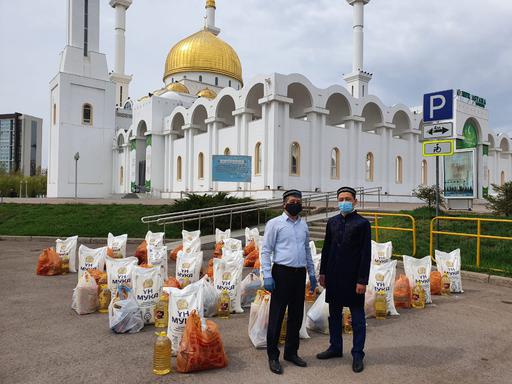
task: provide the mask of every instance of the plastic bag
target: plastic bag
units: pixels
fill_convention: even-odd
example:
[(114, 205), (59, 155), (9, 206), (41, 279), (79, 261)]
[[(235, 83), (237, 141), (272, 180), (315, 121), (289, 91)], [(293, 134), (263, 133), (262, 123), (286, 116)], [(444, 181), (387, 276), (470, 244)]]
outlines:
[(113, 258), (122, 258), (126, 257), (126, 251), (128, 235), (126, 234), (115, 236), (111, 233), (108, 233), (107, 244), (108, 249), (107, 251), (107, 255)]
[(251, 341), (256, 348), (266, 348), (269, 313), (271, 296), (269, 292), (261, 291), (258, 300), (251, 304), (250, 315), (248, 330), (249, 337)]
[(47, 276), (60, 275), (62, 272), (61, 259), (57, 252), (52, 248), (48, 248), (43, 250), (39, 256), (36, 271), (36, 275)]
[(180, 244), (172, 250), (169, 256), (169, 258), (175, 261), (176, 261), (177, 257), (179, 251), (183, 250), (183, 244)]
[(179, 348), (177, 359), (177, 371), (183, 373), (193, 372), (226, 367), (228, 363), (218, 326), (212, 320), (207, 320), (203, 329), (201, 318), (194, 310), (189, 317), (185, 329)]
[(375, 301), (375, 295), (376, 295), (374, 290), (367, 287), (365, 294), (365, 302), (364, 306), (365, 316), (367, 318), (374, 317), (376, 316), (374, 303)]
[(382, 264), (371, 264), (368, 284), (368, 288), (372, 290), (376, 293), (381, 290), (386, 294), (387, 308), (388, 314), (395, 316), (399, 315), (395, 307), (393, 294), (397, 261), (393, 260)]
[(138, 333), (144, 326), (144, 321), (136, 300), (133, 295), (132, 291), (128, 288), (121, 285), (118, 287), (118, 291), (109, 306), (109, 323), (110, 329), (116, 333)]
[(96, 312), (98, 305), (98, 286), (94, 278), (90, 275), (88, 271), (84, 271), (84, 272), (81, 276), (77, 285), (73, 292), (72, 301), (71, 307), (80, 315), (88, 314)]
[(325, 334), (329, 334), (329, 327), (328, 323), (329, 313), (329, 305), (325, 301), (326, 291), (324, 290), (318, 297), (307, 313), (306, 324), (306, 328)]
[(230, 238), (225, 240), (224, 241), (224, 245), (222, 249), (222, 257), (232, 257), (233, 255), (234, 254), (239, 255), (243, 258), (243, 252), (242, 243), (241, 241), (237, 239)]
[(219, 292), (215, 288), (212, 281), (208, 276), (204, 276), (200, 281), (202, 284), (203, 309), (204, 317), (212, 317), (216, 315), (218, 303), (220, 296)]
[(67, 259), (69, 264), (69, 272), (77, 273), (77, 248), (78, 236), (72, 236), (64, 240), (58, 239), (56, 241), (56, 245), (55, 249), (62, 261), (63, 260)]
[(393, 295), (394, 295), (395, 308), (404, 308), (408, 309), (411, 308), (412, 291), (409, 280), (405, 275), (401, 274), (395, 282), (394, 291)]
[(143, 264), (147, 264), (147, 243), (145, 240), (141, 243), (140, 243), (135, 252), (134, 256), (138, 259), (138, 263), (139, 265)]
[(162, 291), (163, 280), (160, 271), (160, 267), (156, 266), (149, 268), (144, 268), (139, 266), (135, 266), (133, 272), (133, 292), (143, 317), (145, 324), (153, 324), (155, 320), (154, 315), (155, 307), (160, 298)]
[(444, 252), (435, 250), (435, 258), (437, 267), (442, 276), (446, 271), (450, 280), (450, 291), (453, 293), (463, 293), (461, 275), (461, 260), (460, 249), (457, 249), (449, 253)]
[(442, 274), (438, 271), (432, 271), (430, 275), (430, 285), (431, 295), (441, 295), (441, 280)]
[(150, 245), (158, 247), (160, 246), (164, 246), (164, 240), (165, 234), (164, 232), (160, 232), (154, 233), (150, 231), (148, 231), (145, 236), (145, 239), (147, 246), (151, 246)]
[(132, 273), (134, 268), (137, 264), (137, 258), (133, 257), (129, 257), (121, 259), (117, 259), (106, 256), (106, 261), (108, 284), (109, 289), (111, 290), (112, 294), (116, 294), (118, 285), (123, 285), (127, 287), (132, 288)]
[(421, 285), (425, 292), (425, 303), (432, 303), (430, 288), (430, 276), (432, 265), (430, 256), (427, 256), (421, 259), (417, 259), (413, 257), (404, 255), (403, 258), (405, 274), (406, 274), (410, 282), (412, 290), (418, 281), (419, 281)]
[(202, 266), (203, 258), (203, 252), (201, 251), (188, 254), (183, 251), (179, 251), (176, 262), (176, 268), (175, 275), (181, 286), (185, 286), (188, 284), (196, 282), (199, 280)]
[(391, 241), (384, 243), (378, 243), (372, 240), (371, 243), (371, 250), (372, 264), (378, 265), (389, 262), (392, 257), (392, 243)]
[[(317, 253), (316, 245), (315, 245), (314, 241), (310, 241), (309, 245), (314, 266), (315, 272), (315, 277), (318, 283), (320, 276), (320, 275), (321, 253)], [(306, 286), (309, 282), (309, 275), (307, 272), (306, 277)], [(324, 290), (323, 289), (319, 284), (317, 288), (320, 291)]]
[(231, 234), (231, 230), (229, 229), (222, 231), (220, 229), (216, 228), (215, 238), (215, 242), (218, 243), (223, 242), (225, 239), (230, 238)]
[(201, 250), (201, 245), (200, 230), (190, 232), (185, 230), (182, 231), (183, 244), (183, 248), (184, 252), (188, 254), (193, 253), (200, 252)]
[(257, 293), (262, 287), (262, 283), (260, 278), (254, 273), (250, 273), (241, 281), (241, 304), (242, 308), (250, 307), (255, 298)]
[(249, 245), (249, 244), (252, 240), (256, 246), (257, 243), (257, 239), (259, 238), (259, 231), (257, 227), (251, 229), (247, 227), (245, 229), (245, 242), (246, 246)]
[(104, 271), (105, 267), (105, 259), (107, 255), (107, 247), (103, 247), (95, 249), (89, 248), (83, 245), (79, 247), (79, 252), (78, 260), (79, 258), (78, 275), (78, 282), (82, 274), (86, 271), (93, 269), (97, 269), (100, 271)]
[(213, 265), (214, 273), (214, 285), (219, 294), (224, 290), (228, 291), (231, 301), (231, 311), (238, 313), (243, 313), (243, 310), (241, 306), (241, 286), (243, 267), (243, 258), (240, 256), (238, 257), (218, 259), (214, 259)]
[(163, 279), (167, 279), (168, 275), (168, 267), (167, 250), (167, 246), (163, 245), (155, 245), (149, 244), (147, 247), (147, 256), (149, 265), (158, 266), (161, 268), (161, 274)]
[(306, 320), (307, 320), (306, 313), (307, 315), (306, 307), (306, 303), (304, 303), (303, 318), (300, 330), (299, 331), (299, 338), (302, 339), (309, 339), (310, 337), (307, 331)]

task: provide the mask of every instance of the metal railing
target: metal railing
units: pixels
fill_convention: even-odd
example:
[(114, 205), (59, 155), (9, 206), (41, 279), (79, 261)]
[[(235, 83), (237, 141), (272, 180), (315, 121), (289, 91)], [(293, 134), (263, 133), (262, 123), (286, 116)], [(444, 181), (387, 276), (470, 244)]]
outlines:
[[(434, 260), (433, 244), (434, 242), (434, 235), (441, 235), (465, 237), (472, 238), (476, 238), (477, 243), (476, 248), (476, 267), (480, 268), (481, 256), (481, 239), (508, 240), (512, 240), (512, 237), (506, 236), (486, 235), (482, 234), (481, 223), (484, 222), (507, 223), (512, 224), (512, 220), (508, 219), (475, 218), (467, 217), (455, 217), (437, 216), (432, 219), (430, 225), (430, 254), (432, 259)], [(442, 221), (442, 220), (451, 221), (476, 222), (477, 226), (477, 233), (472, 233), (456, 232), (436, 230), (434, 228), (434, 223)]]
[[(374, 223), (375, 224), (370, 227), (375, 230), (375, 241), (379, 243), (379, 230), (385, 230), (405, 232), (412, 232), (412, 251), (411, 255), (414, 256), (416, 255), (416, 221), (414, 217), (410, 215), (406, 214), (390, 213), (376, 212), (372, 212), (358, 211), (359, 215), (366, 217), (373, 217)], [(379, 217), (402, 217), (411, 220), (411, 227), (397, 227), (385, 226), (379, 225)], [(395, 256), (400, 256), (400, 254), (392, 254)]]

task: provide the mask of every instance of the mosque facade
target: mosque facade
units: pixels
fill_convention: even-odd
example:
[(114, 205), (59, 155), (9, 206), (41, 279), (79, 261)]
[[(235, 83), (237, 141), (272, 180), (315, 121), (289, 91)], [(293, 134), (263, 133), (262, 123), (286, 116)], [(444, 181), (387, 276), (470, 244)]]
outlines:
[[(259, 198), (279, 197), (284, 189), (296, 188), (305, 191), (334, 191), (342, 184), (366, 188), (381, 187), (383, 194), (396, 201), (410, 201), (415, 187), (435, 184), (435, 160), (422, 154), (423, 109), (400, 104), (388, 106), (368, 91), (372, 74), (363, 69), (364, 7), (370, 0), (346, 0), (353, 10), (353, 69), (344, 78), (346, 84), (320, 89), (303, 75), (270, 73), (244, 81), (241, 62), (235, 50), (219, 37), (220, 29), (215, 26), (216, 1), (206, 0), (205, 27), (173, 45), (166, 58), (162, 86), (139, 98), (129, 98), (130, 77), (124, 73), (125, 17), (132, 0), (110, 0), (116, 15), (116, 50), (114, 71), (109, 74), (105, 55), (99, 52), (99, 0), (68, 0), (68, 42), (62, 54), (59, 72), (50, 84), (52, 121), (50, 131), (48, 197), (72, 197), (75, 186), (75, 166), (79, 168), (78, 188), (80, 197), (106, 197), (113, 194), (144, 193), (161, 198), (177, 198), (186, 193), (204, 193), (223, 191)], [(442, 167), (441, 175), (452, 194), (470, 190), (472, 198), (481, 198), (489, 192), (489, 184), (503, 184), (512, 174), (512, 155), (509, 136), (496, 134), (489, 128), (487, 108), (466, 92), (459, 90), (454, 93), (454, 115), (452, 119), (459, 157)], [(227, 182), (214, 180), (212, 170), (213, 155), (249, 156), (251, 160), (250, 181)], [(80, 160), (72, 162), (77, 153)]]

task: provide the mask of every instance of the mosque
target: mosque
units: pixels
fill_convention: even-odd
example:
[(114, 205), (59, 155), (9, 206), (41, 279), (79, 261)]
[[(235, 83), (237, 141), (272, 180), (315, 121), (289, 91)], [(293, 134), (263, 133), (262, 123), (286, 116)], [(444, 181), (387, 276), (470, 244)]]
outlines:
[[(320, 89), (303, 75), (273, 73), (244, 80), (241, 61), (234, 49), (219, 37), (220, 29), (215, 25), (216, 0), (206, 0), (204, 27), (175, 44), (166, 56), (162, 86), (148, 87), (148, 94), (138, 98), (130, 98), (129, 85), (132, 77), (125, 74), (125, 17), (132, 0), (109, 0), (116, 16), (115, 27), (116, 46), (114, 71), (109, 72), (105, 54), (99, 52), (99, 0), (68, 0), (67, 43), (61, 55), (59, 72), (50, 82), (51, 121), (49, 147), (48, 197), (68, 197), (74, 195), (76, 174), (79, 197), (104, 197), (135, 192), (161, 198), (177, 198), (185, 192), (206, 193), (213, 191), (225, 191), (258, 198), (281, 196), (283, 189), (296, 188), (305, 191), (334, 191), (342, 184), (366, 188), (381, 187), (383, 193), (396, 201), (410, 201), (416, 186), (435, 184), (435, 160), (422, 154), (423, 109), (399, 104), (387, 106), (368, 89), (373, 75), (363, 69), (364, 8), (370, 0), (346, 0), (353, 13), (353, 64), (351, 73), (344, 76), (346, 84)], [(459, 160), (444, 163), (442, 175), (446, 192), (457, 198), (457, 191), (463, 191), (462, 197), (481, 198), (487, 194), (491, 183), (502, 184), (512, 175), (512, 155), (509, 136), (496, 134), (488, 125), (488, 113), (484, 100), (457, 89), (454, 94), (452, 119)], [(213, 176), (213, 155), (250, 158), (250, 177), (242, 181), (220, 181)]]

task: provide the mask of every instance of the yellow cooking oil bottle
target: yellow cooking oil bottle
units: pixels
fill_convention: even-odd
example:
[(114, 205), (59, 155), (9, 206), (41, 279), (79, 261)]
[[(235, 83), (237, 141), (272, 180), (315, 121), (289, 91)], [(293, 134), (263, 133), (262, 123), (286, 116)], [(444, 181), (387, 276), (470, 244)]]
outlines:
[(61, 260), (61, 266), (62, 274), (66, 274), (69, 273), (69, 254), (67, 253), (62, 253), (64, 254), (60, 254)]
[(169, 294), (163, 292), (160, 298), (155, 307), (154, 313), (155, 321), (155, 328), (161, 328), (166, 329), (168, 326), (168, 314), (169, 298)]
[(224, 319), (228, 319), (230, 318), (231, 310), (231, 301), (229, 293), (227, 289), (223, 289), (220, 296), (217, 307), (217, 316), (220, 318)]
[(376, 319), (381, 320), (382, 320), (386, 319), (387, 311), (387, 300), (385, 292), (382, 290), (378, 290), (375, 297), (374, 306)]
[(98, 297), (99, 305), (98, 312), (103, 313), (108, 313), (109, 304), (111, 303), (112, 294), (108, 286), (107, 274), (103, 273), (98, 282)]
[(419, 281), (417, 281), (415, 286), (412, 291), (412, 301), (411, 303), (413, 308), (418, 309), (423, 309), (425, 306), (425, 292)]
[(158, 336), (156, 340), (154, 345), (153, 364), (153, 373), (157, 375), (164, 375), (168, 374), (172, 372), (171, 361), (171, 342), (167, 335), (165, 331), (154, 334)]
[(343, 332), (347, 334), (352, 334), (353, 331), (352, 326), (352, 318), (350, 309), (346, 307), (344, 307), (342, 313), (342, 324)]
[(288, 313), (288, 309), (286, 309), (282, 324), (279, 338), (279, 342), (280, 344), (284, 344), (286, 340), (287, 329)]
[(450, 295), (451, 283), (450, 279), (446, 271), (445, 271), (441, 279), (441, 294), (447, 296), (445, 295)]

